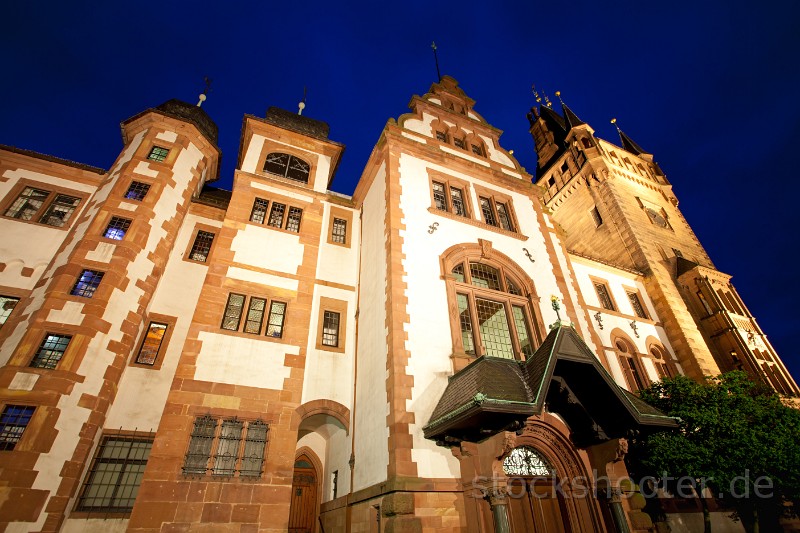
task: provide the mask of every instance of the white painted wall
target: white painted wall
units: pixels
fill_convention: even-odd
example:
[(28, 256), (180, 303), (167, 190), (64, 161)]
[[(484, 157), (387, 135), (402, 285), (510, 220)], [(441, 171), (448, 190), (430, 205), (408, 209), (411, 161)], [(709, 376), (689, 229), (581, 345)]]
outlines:
[(231, 250), (234, 254), (233, 260), (237, 263), (268, 269), (291, 274), (297, 274), (299, 267), (302, 263), (304, 247), (300, 242), (299, 234), (291, 234), (251, 224), (247, 224), (238, 230), (231, 244)]
[(381, 166), (364, 200), (362, 218), (362, 254), (359, 299), (358, 376), (354, 422), (356, 435), (354, 491), (364, 488), (386, 479), (389, 459), (388, 452), (388, 430), (386, 418), (389, 407), (386, 396), (386, 366), (388, 349), (386, 337), (386, 303), (385, 299), (387, 266), (386, 255), (385, 215), (386, 167), (385, 161)]

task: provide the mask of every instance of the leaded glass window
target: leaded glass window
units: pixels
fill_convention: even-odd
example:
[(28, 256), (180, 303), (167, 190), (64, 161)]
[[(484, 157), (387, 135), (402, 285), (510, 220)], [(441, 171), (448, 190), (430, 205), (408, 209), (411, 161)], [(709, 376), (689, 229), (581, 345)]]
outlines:
[(266, 307), (266, 299), (254, 297), (251, 296), (244, 328), (245, 333), (260, 334)]
[(298, 233), (299, 231), (302, 214), (302, 210), (298, 208), (290, 206), (287, 219), (286, 230)]
[(152, 160), (159, 162), (163, 162), (166, 158), (169, 152), (169, 150), (165, 148), (157, 146), (153, 146), (149, 154), (148, 155), (147, 159)]
[(104, 237), (114, 240), (122, 240), (130, 226), (131, 220), (120, 217), (113, 216), (109, 222), (103, 234)]
[(234, 331), (238, 330), (243, 309), (245, 300), (245, 296), (240, 294), (230, 293), (225, 310), (221, 327), (224, 329)]
[(277, 302), (273, 301), (271, 304), (267, 329), (266, 334), (267, 336), (276, 337), (281, 337), (283, 329), (286, 309), (286, 304), (282, 302)]
[(92, 298), (104, 276), (104, 272), (102, 272), (87, 269), (82, 271), (81, 275), (76, 282), (70, 293), (72, 295), (88, 298)]
[(476, 298), (477, 319), (482, 340), (486, 355), (495, 357), (514, 358), (513, 347), (511, 339), (511, 334), (504, 304), (481, 298)]
[(473, 285), (494, 290), (501, 290), (500, 273), (498, 269), (482, 263), (469, 262), (471, 278)]
[(188, 258), (195, 261), (204, 262), (207, 260), (213, 241), (215, 234), (210, 232), (199, 230), (197, 234)]
[(346, 244), (346, 236), (347, 220), (339, 218), (333, 218), (333, 224), (331, 238), (332, 242), (340, 244)]
[(465, 207), (462, 190), (458, 188), (452, 187), (450, 189), (451, 202), (454, 214), (465, 217), (467, 216), (467, 212)]
[(54, 369), (64, 354), (71, 339), (71, 335), (47, 334), (43, 340), (39, 348), (31, 361), (30, 366), (36, 368)]
[(4, 407), (0, 420), (0, 451), (8, 451), (13, 450), (22, 437), (23, 434), (33, 415), (35, 408), (31, 406), (9, 405)]
[(39, 221), (50, 226), (59, 227), (64, 226), (80, 203), (80, 198), (70, 196), (62, 194), (57, 194), (54, 200), (47, 208), (44, 214)]
[(531, 340), (531, 335), (526, 321), (523, 307), (518, 305), (512, 305), (512, 312), (516, 329), (521, 352), (527, 356), (532, 356), (534, 351)]
[(457, 294), (457, 301), (459, 313), (459, 321), (461, 330), (462, 342), (464, 352), (471, 355), (475, 355), (475, 349), (473, 332), (468, 297), (463, 294)]
[(535, 448), (528, 446), (522, 446), (512, 450), (503, 462), (503, 471), (508, 476), (551, 477), (555, 476), (555, 471)]
[(289, 154), (273, 152), (267, 155), (265, 162), (264, 169), (266, 172), (291, 179), (297, 181), (308, 183), (310, 169), (310, 165), (301, 159)]
[(339, 341), (339, 329), (340, 313), (326, 310), (323, 316), (323, 326), (322, 345), (333, 347), (338, 347)]
[(484, 221), (488, 224), (493, 226), (497, 226), (497, 223), (491, 203), (489, 199), (484, 197), (480, 197), (480, 204), (482, 213), (484, 217)]
[(77, 510), (96, 512), (130, 512), (134, 505), (153, 443), (153, 438), (113, 436), (102, 439), (97, 455), (87, 475), (78, 504)]
[(437, 182), (433, 182), (432, 185), (434, 203), (436, 208), (443, 211), (447, 211), (447, 208), (445, 192), (445, 188), (444, 184)]
[(166, 332), (168, 328), (167, 324), (155, 322), (150, 322), (148, 329), (137, 356), (136, 363), (143, 364), (154, 365)]
[(0, 295), (0, 328), (5, 323), (13, 310), (20, 300), (20, 298), (8, 296), (4, 296)]
[(260, 198), (256, 198), (251, 212), (250, 221), (258, 223), (263, 224), (265, 219), (268, 205), (268, 201)]
[(268, 221), (268, 225), (273, 227), (282, 228), (283, 224), (284, 213), (286, 208), (284, 204), (273, 202)]
[(509, 215), (505, 204), (497, 202), (496, 206), (498, 218), (500, 222), (500, 227), (508, 231), (515, 231)]
[(148, 184), (136, 181), (132, 181), (129, 187), (124, 196), (127, 199), (138, 201), (142, 201), (146, 195), (149, 191), (150, 185)]
[(23, 220), (31, 220), (36, 213), (42, 206), (48, 197), (50, 192), (46, 190), (37, 189), (32, 187), (26, 187), (10, 207), (5, 211), (5, 216)]

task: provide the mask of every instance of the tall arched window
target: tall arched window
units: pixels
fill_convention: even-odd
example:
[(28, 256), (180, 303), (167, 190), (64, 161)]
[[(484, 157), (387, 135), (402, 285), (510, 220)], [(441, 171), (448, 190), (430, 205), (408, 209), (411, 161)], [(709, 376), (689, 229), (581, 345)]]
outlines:
[(531, 295), (516, 273), (500, 264), (481, 258), (462, 258), (449, 268), (447, 279), (450, 284), (449, 293), (454, 300), (457, 316), (453, 327), (459, 334), (454, 336), (454, 352), (475, 356), (483, 355), (513, 359), (523, 359), (532, 355), (541, 342), (540, 332), (531, 301)]
[(653, 360), (654, 365), (658, 373), (661, 378), (670, 378), (674, 376), (667, 362), (667, 358), (665, 354), (665, 350), (661, 347), (656, 345), (650, 346), (650, 354)]
[(301, 159), (286, 153), (273, 152), (267, 155), (264, 166), (264, 171), (273, 174), (305, 183), (308, 183), (310, 169), (310, 165)]
[(617, 354), (630, 391), (635, 392), (647, 387), (649, 383), (646, 377), (637, 353), (631, 342), (623, 338), (617, 338), (614, 342), (614, 347)]

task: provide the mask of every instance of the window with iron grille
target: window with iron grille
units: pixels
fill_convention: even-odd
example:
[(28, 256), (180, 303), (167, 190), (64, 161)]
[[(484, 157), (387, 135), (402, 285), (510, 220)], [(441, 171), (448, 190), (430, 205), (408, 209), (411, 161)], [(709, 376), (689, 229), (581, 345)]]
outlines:
[(323, 322), (323, 326), (322, 345), (333, 347), (338, 347), (339, 341), (339, 327), (340, 315), (338, 312), (328, 311), (324, 311)]
[(607, 310), (616, 311), (615, 307), (611, 298), (608, 288), (604, 283), (598, 282), (594, 282), (594, 286), (601, 306)]
[(129, 187), (124, 196), (124, 198), (136, 201), (142, 201), (145, 197), (149, 190), (150, 186), (149, 184), (144, 183), (136, 181), (132, 181)]
[(196, 261), (203, 262), (207, 260), (213, 241), (215, 234), (207, 231), (199, 230), (196, 236), (189, 255), (189, 259)]
[(250, 221), (258, 223), (263, 224), (265, 219), (268, 205), (268, 200), (256, 198), (251, 212)]
[(221, 328), (234, 331), (238, 330), (245, 301), (245, 296), (240, 294), (230, 293), (225, 309)]
[(302, 209), (294, 207), (290, 207), (289, 209), (286, 226), (285, 230), (298, 233), (302, 216)]
[(163, 162), (166, 158), (169, 152), (169, 149), (157, 146), (153, 146), (151, 150), (148, 155), (147, 159), (152, 160), (158, 162)]
[[(4, 216), (20, 220), (33, 221), (55, 227), (63, 227), (71, 217), (81, 202), (81, 198), (34, 187), (25, 187), (12, 204), (5, 210)], [(36, 219), (40, 212), (41, 216)]]
[(91, 467), (86, 476), (76, 510), (84, 512), (113, 513), (128, 513), (132, 510), (152, 447), (153, 439), (152, 435), (138, 436), (134, 435), (124, 435), (104, 436), (99, 446)]
[(332, 237), (332, 242), (342, 244), (346, 244), (346, 236), (347, 220), (339, 218), (333, 218)]
[(235, 418), (218, 419), (208, 414), (196, 418), (182, 470), (185, 475), (205, 475), (210, 471), (213, 476), (235, 477), (238, 473), (239, 477), (258, 477), (262, 476), (268, 429), (268, 425), (261, 420), (245, 421)]
[(264, 170), (269, 173), (288, 178), (297, 181), (308, 183), (310, 169), (310, 165), (301, 159), (289, 154), (275, 152), (268, 154), (265, 161)]
[(17, 304), (20, 300), (20, 298), (8, 296), (0, 296), (0, 328), (5, 323), (13, 310)]
[(50, 334), (46, 334), (39, 348), (31, 361), (30, 367), (39, 368), (54, 369), (64, 354), (72, 337), (71, 335)]
[(283, 224), (284, 215), (286, 207), (284, 204), (273, 202), (268, 221), (268, 225), (273, 227), (282, 228)]
[(273, 301), (270, 307), (270, 311), (266, 335), (272, 337), (281, 337), (283, 331), (286, 307), (286, 303)]
[(92, 298), (104, 276), (103, 272), (86, 269), (81, 274), (70, 292), (71, 295), (88, 298)]
[(36, 408), (31, 406), (10, 405), (6, 405), (0, 417), (0, 451), (9, 451), (14, 450), (15, 446), (20, 440)]
[(103, 234), (104, 237), (115, 240), (122, 240), (130, 226), (131, 220), (120, 217), (113, 216), (109, 222)]
[(168, 329), (168, 324), (156, 322), (150, 322), (148, 328), (147, 332), (141, 346), (136, 359), (136, 363), (150, 365), (154, 365), (163, 341), (165, 334)]
[(634, 292), (626, 291), (628, 297), (633, 309), (636, 316), (642, 318), (647, 319), (649, 318), (639, 298), (638, 293)]

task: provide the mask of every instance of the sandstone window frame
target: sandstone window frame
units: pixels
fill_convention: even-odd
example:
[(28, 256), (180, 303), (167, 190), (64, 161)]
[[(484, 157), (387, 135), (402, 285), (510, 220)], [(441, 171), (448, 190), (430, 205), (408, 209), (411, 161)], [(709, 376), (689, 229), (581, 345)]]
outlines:
[[(197, 223), (193, 229), (185, 251), (182, 257), (184, 261), (197, 264), (205, 265), (209, 264), (209, 260), (212, 255), (218, 240), (218, 235), (220, 231), (219, 227), (212, 226), (207, 224)], [(192, 256), (201, 232), (212, 235), (210, 244), (207, 251), (205, 260), (193, 259)]]
[[(352, 244), (353, 224), (354, 216), (353, 211), (336, 206), (331, 205), (328, 221), (327, 243), (343, 247), (350, 248)], [(338, 242), (334, 240), (335, 222), (336, 218), (345, 221), (345, 227), (344, 242)]]
[(642, 355), (637, 352), (635, 345), (627, 335), (618, 333), (614, 333), (611, 338), (613, 349), (617, 357), (629, 391), (635, 393), (649, 386), (651, 382), (642, 362)]
[(677, 370), (672, 363), (671, 357), (663, 345), (652, 341), (648, 343), (648, 354), (655, 368), (657, 373), (661, 379), (674, 377), (678, 374)]
[[(610, 287), (608, 280), (589, 275), (592, 284), (598, 300), (598, 307), (599, 307), (606, 311), (619, 312), (619, 307), (616, 302)], [(607, 296), (607, 301), (604, 301), (604, 296)]]
[[(119, 242), (124, 240), (126, 235), (129, 233), (133, 220), (129, 218), (112, 212), (101, 234), (101, 238), (106, 239), (111, 242)], [(109, 236), (109, 234), (119, 236), (119, 238), (113, 236)]]
[[(431, 204), (431, 209), (437, 212), (445, 212), (459, 218), (468, 219), (473, 220), (473, 209), (470, 182), (456, 177), (436, 172), (429, 172), (429, 188)], [(464, 214), (457, 213), (453, 203), (453, 189), (461, 191)], [(434, 183), (442, 184), (444, 197), (444, 209), (439, 206), (435, 193)]]
[(135, 202), (142, 203), (150, 192), (152, 188), (152, 183), (141, 179), (137, 176), (137, 179), (130, 180), (126, 189), (122, 196), (124, 200)]
[(29, 368), (38, 368), (48, 370), (53, 370), (57, 368), (64, 359), (75, 336), (73, 334), (49, 330), (42, 335), (42, 338), (28, 365)]
[[(311, 178), (312, 165), (302, 157), (292, 153), (275, 150), (277, 151), (267, 152), (261, 166), (261, 170), (268, 175), (277, 176), (300, 183), (308, 185)], [(304, 180), (301, 176), (305, 176)]]
[(150, 149), (146, 158), (149, 161), (153, 161), (159, 163), (164, 163), (167, 159), (171, 150), (170, 148), (166, 148), (159, 145), (153, 144)]
[[(341, 353), (345, 352), (347, 340), (348, 305), (347, 301), (324, 296), (321, 296), (319, 300), (319, 307), (317, 325), (317, 330), (315, 348), (319, 350)], [(324, 343), (324, 332), (325, 312), (338, 314), (337, 345), (333, 346)]]
[(264, 464), (267, 456), (266, 449), (269, 442), (269, 434), (270, 424), (262, 419), (246, 419), (233, 416), (217, 416), (208, 413), (195, 417), (184, 457), (184, 463), (181, 470), (184, 477), (210, 477), (214, 479), (227, 478), (258, 479), (264, 475)]
[[(134, 351), (128, 365), (149, 370), (159, 370), (162, 366), (172, 336), (177, 322), (177, 317), (158, 313), (149, 313), (145, 318), (144, 322), (146, 325), (140, 335)], [(155, 355), (153, 364), (140, 361), (140, 357), (143, 347), (148, 340), (151, 324), (164, 324), (166, 328)]]
[[(130, 516), (136, 497), (123, 497), (138, 491), (149, 457), (155, 437), (153, 432), (121, 431), (117, 432), (104, 432), (96, 449), (89, 469), (84, 476), (72, 516), (79, 518), (103, 517), (122, 518)], [(87, 501), (97, 499), (91, 494), (95, 488), (110, 484), (102, 481), (113, 480), (113, 488), (110, 496), (105, 490), (99, 492), (101, 501), (108, 499), (110, 504), (117, 500), (129, 501), (129, 505), (121, 506), (86, 505)], [(113, 465), (117, 468), (106, 470), (103, 465)], [(124, 459), (119, 452), (126, 449)], [(147, 456), (144, 459), (137, 457), (140, 453)]]
[(105, 275), (106, 272), (92, 269), (83, 268), (70, 291), (69, 295), (78, 297), (91, 299), (95, 296)]
[[(226, 332), (251, 337), (255, 336), (270, 340), (282, 339), (285, 333), (286, 325), (286, 317), (289, 305), (287, 300), (280, 298), (272, 298), (261, 295), (253, 295), (236, 292), (230, 292), (224, 306), (220, 329)], [(264, 308), (256, 311), (261, 311), (261, 316), (258, 320), (259, 324), (258, 331), (247, 331), (248, 324), (254, 323), (255, 319), (250, 318), (254, 311), (253, 307), (253, 300), (264, 301)], [(237, 308), (230, 305), (234, 297), (242, 297), (242, 304), (238, 314), (234, 312)], [(238, 321), (235, 328), (225, 326), (227, 320), (235, 317)], [(280, 322), (274, 322), (273, 314), (280, 318)], [(276, 309), (276, 305), (283, 306), (279, 313)], [(279, 328), (279, 334), (274, 334), (275, 328)], [(272, 329), (273, 334), (269, 334)]]
[(632, 316), (647, 320), (652, 320), (645, 304), (645, 300), (643, 299), (641, 291), (637, 288), (627, 286), (623, 286), (623, 288), (633, 311)]
[(19, 295), (5, 294), (4, 290), (0, 288), (0, 329), (2, 329), (3, 325), (7, 322), (21, 300), (23, 298)]
[(36, 412), (37, 405), (22, 405), (6, 403), (0, 413), (0, 451), (13, 451), (22, 440), (31, 421)]
[[(479, 218), (482, 222), (499, 230), (515, 234), (521, 234), (521, 230), (513, 203), (513, 199), (510, 195), (494, 190), (474, 184), (474, 188), (478, 201), (477, 213), (479, 213)], [(487, 208), (491, 212), (492, 222), (487, 219)], [(504, 227), (503, 218), (507, 219), (510, 228)], [(488, 206), (483, 205), (482, 199), (488, 200)], [(497, 206), (503, 206), (502, 210)]]
[[(85, 192), (21, 177), (0, 203), (0, 217), (6, 219), (65, 231), (70, 229), (85, 205), (90, 194)], [(19, 218), (7, 214), (28, 188), (34, 189), (49, 193), (43, 199), (41, 204), (31, 214), (30, 219)], [(46, 223), (42, 221), (60, 196), (65, 196), (79, 200), (61, 226)]]

